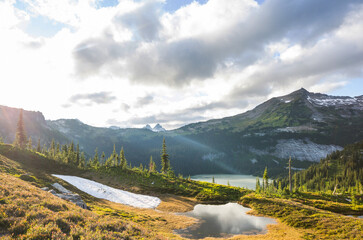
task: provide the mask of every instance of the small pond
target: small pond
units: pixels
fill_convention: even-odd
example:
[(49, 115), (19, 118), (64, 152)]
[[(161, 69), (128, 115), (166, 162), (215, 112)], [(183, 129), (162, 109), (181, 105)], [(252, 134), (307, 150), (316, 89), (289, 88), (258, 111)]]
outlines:
[(250, 209), (242, 206), (236, 203), (230, 203), (223, 205), (208, 205), (200, 204), (195, 206), (193, 211), (185, 213), (182, 215), (193, 217), (199, 220), (197, 223), (185, 229), (175, 230), (175, 233), (180, 234), (181, 236), (186, 238), (197, 239), (209, 237), (228, 237), (241, 234), (248, 235), (263, 234), (267, 232), (266, 225), (277, 223), (274, 219), (263, 217), (259, 217), (246, 214)]
[[(215, 183), (219, 184), (228, 185), (228, 182), (231, 186), (242, 187), (254, 190), (256, 185), (256, 176), (249, 175), (229, 174), (202, 174), (200, 175), (195, 175), (191, 177), (192, 180), (210, 182), (212, 182), (213, 177), (215, 181)], [(262, 181), (261, 177), (259, 181)]]

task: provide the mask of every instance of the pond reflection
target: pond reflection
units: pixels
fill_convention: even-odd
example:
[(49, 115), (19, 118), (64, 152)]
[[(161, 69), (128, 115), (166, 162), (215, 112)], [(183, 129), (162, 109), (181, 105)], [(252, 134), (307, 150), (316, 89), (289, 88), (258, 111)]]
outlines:
[(183, 237), (195, 239), (210, 237), (226, 237), (239, 234), (251, 235), (256, 234), (261, 234), (266, 232), (266, 225), (276, 223), (274, 219), (254, 216), (246, 214), (250, 209), (242, 206), (236, 203), (230, 203), (223, 205), (196, 205), (193, 211), (182, 214), (199, 219), (198, 223), (188, 228), (174, 231)]

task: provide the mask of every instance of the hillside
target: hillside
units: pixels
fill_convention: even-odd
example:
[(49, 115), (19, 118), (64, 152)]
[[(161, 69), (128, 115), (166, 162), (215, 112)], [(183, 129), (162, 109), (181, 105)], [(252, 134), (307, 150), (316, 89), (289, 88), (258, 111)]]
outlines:
[[(80, 169), (49, 159), (38, 153), (26, 150), (21, 150), (8, 145), (0, 144), (0, 238), (9, 239), (142, 239), (183, 239), (172, 231), (195, 224), (195, 220), (184, 216), (174, 214), (175, 211), (179, 212), (188, 211), (197, 203), (215, 201), (220, 203), (239, 200), (241, 204), (252, 207), (255, 214), (269, 216), (280, 219), (277, 223), (268, 227), (268, 231), (265, 235), (249, 236), (239, 236), (231, 239), (355, 239), (362, 237), (363, 220), (338, 214), (325, 210), (324, 206), (334, 206), (333, 211), (347, 213), (352, 211), (352, 206), (344, 197), (332, 200), (329, 196), (307, 194), (297, 200), (295, 195), (263, 195), (237, 188), (207, 183), (196, 182), (185, 179), (171, 178), (164, 175), (151, 175), (136, 169), (122, 170), (113, 168), (96, 171), (89, 169)], [(58, 178), (53, 177), (51, 173), (65, 174), (85, 177), (112, 186), (134, 192), (140, 192), (159, 197), (163, 200), (156, 211), (152, 209), (140, 209), (95, 198), (82, 192)], [(56, 197), (50, 193), (39, 189), (43, 187), (50, 187), (53, 182), (58, 182), (71, 191), (79, 194), (87, 204), (88, 210), (82, 209), (71, 203)], [(363, 209), (361, 204), (353, 213), (361, 213)]]
[[(182, 216), (175, 216), (174, 211), (186, 211), (192, 208), (197, 202), (207, 202), (222, 203), (232, 200), (236, 201), (242, 196), (250, 191), (238, 188), (199, 182), (168, 176), (156, 173), (152, 174), (138, 169), (128, 169), (123, 170), (115, 168), (101, 169), (97, 171), (90, 169), (82, 169), (50, 159), (36, 152), (25, 150), (21, 150), (10, 145), (0, 144), (0, 236), (30, 239), (48, 239), (52, 237), (59, 239), (150, 239), (181, 238), (173, 234), (173, 229), (184, 228), (195, 221)], [(162, 201), (156, 211), (152, 209), (140, 209), (120, 204), (113, 203), (93, 197), (79, 190), (73, 186), (51, 175), (54, 174), (63, 174), (84, 177), (120, 189), (159, 197)], [(53, 188), (51, 184), (56, 182), (60, 183), (67, 189), (79, 194), (88, 206), (89, 210), (84, 210), (71, 203), (55, 197), (50, 193), (39, 189), (44, 187)]]
[[(123, 145), (127, 157), (134, 165), (147, 164), (151, 155), (155, 159), (159, 159), (162, 138), (166, 137), (169, 152), (175, 172), (187, 175), (203, 173), (228, 173), (261, 174), (266, 165), (271, 175), (277, 175), (284, 171), (289, 155), (294, 159), (296, 168), (306, 168), (313, 162), (317, 162), (328, 154), (341, 149), (346, 145), (363, 139), (363, 97), (338, 97), (308, 92), (304, 88), (287, 95), (270, 99), (250, 111), (235, 116), (198, 123), (194, 123), (172, 131), (160, 132), (153, 132), (146, 129), (140, 129), (96, 128), (75, 120), (64, 119), (52, 121), (44, 121), (44, 117), (25, 119), (26, 127), (32, 124), (39, 130), (29, 130), (34, 137), (41, 136), (42, 141), (49, 143), (51, 138), (61, 143), (73, 141), (80, 144), (81, 149), (92, 156), (97, 146), (99, 153), (104, 152), (108, 155), (112, 153), (114, 143), (118, 152)], [(9, 108), (1, 107), (0, 122), (1, 129), (8, 128), (4, 123), (4, 117)], [(14, 127), (5, 133), (0, 132), (6, 139), (10, 139), (15, 133)], [(13, 114), (11, 123), (16, 124), (16, 114)]]
[[(337, 194), (343, 193), (346, 191), (358, 194), (363, 194), (363, 141), (347, 146), (341, 151), (337, 151), (330, 154), (318, 163), (311, 166), (307, 169), (297, 173), (293, 176), (296, 187), (293, 188), (298, 189), (303, 189), (311, 191), (335, 192)], [(283, 179), (283, 185), (287, 186), (287, 179)]]

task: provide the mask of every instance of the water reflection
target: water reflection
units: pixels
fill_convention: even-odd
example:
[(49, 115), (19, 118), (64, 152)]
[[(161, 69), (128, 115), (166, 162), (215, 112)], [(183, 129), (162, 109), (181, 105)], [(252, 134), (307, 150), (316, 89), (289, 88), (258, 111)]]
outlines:
[(245, 213), (251, 210), (236, 203), (229, 203), (225, 205), (196, 205), (193, 211), (183, 214), (200, 220), (198, 223), (186, 229), (176, 230), (175, 232), (184, 237), (195, 239), (209, 237), (227, 237), (232, 235), (243, 234), (248, 235), (265, 233), (267, 224), (277, 223), (273, 219), (262, 217), (252, 216)]
[(219, 184), (228, 185), (228, 183), (232, 186), (248, 188), (249, 189), (255, 190), (256, 182), (256, 176), (248, 175), (227, 174), (204, 174), (200, 175), (196, 175), (191, 177), (191, 179), (198, 181), (212, 182), (213, 177), (215, 179), (215, 183)]

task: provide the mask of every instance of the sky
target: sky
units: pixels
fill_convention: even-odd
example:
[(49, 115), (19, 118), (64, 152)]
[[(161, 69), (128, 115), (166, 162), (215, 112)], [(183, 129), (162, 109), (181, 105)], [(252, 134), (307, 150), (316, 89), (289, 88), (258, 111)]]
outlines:
[(158, 123), (167, 129), (174, 129), (189, 123), (235, 115), (249, 110), (272, 97), (284, 95), (303, 87), (312, 92), (319, 92), (333, 95), (356, 96), (363, 94), (363, 2), (359, 0), (264, 0), (198, 0), (44, 0), (0, 0), (0, 105), (42, 112), (46, 119), (76, 118), (89, 125), (103, 127), (116, 126), (123, 127), (141, 127)]

